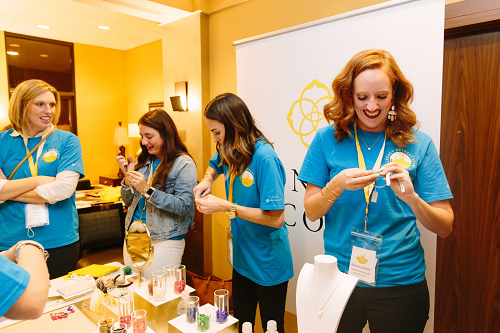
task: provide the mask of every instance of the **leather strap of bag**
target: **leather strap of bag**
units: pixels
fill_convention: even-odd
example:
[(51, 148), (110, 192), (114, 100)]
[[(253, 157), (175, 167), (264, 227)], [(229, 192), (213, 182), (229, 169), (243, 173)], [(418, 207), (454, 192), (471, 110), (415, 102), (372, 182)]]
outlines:
[(11, 179), (20, 166), (31, 156), (46, 139), (54, 132), (56, 128), (54, 127), (46, 136), (42, 138), (42, 139), (24, 158), (15, 168), (10, 175), (9, 174), (8, 180), (12, 180)]
[(212, 277), (213, 276), (209, 276), (206, 283), (206, 287), (204, 293), (206, 294), (208, 291), (209, 284)]

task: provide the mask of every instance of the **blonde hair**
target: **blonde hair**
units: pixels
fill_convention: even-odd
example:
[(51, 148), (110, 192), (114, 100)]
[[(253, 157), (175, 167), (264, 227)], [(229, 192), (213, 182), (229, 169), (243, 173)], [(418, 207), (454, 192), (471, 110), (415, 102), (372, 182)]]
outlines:
[(409, 142), (416, 142), (413, 126), (418, 125), (415, 113), (410, 109), (409, 105), (413, 98), (413, 86), (405, 77), (394, 59), (390, 53), (384, 50), (369, 49), (358, 53), (351, 58), (343, 69), (333, 81), (332, 86), (334, 97), (331, 102), (324, 106), (324, 115), (328, 122), (333, 122), (336, 130), (335, 134), (337, 141), (341, 141), (345, 136), (352, 136), (349, 128), (357, 119), (353, 103), (353, 87), (355, 78), (364, 71), (370, 69), (381, 69), (385, 71), (391, 83), (393, 90), (393, 102), (397, 115), (397, 119), (392, 122), (387, 122), (386, 133), (393, 143), (401, 147), (407, 146)]
[(20, 83), (15, 89), (9, 102), (8, 115), (13, 128), (17, 131), (25, 135), (29, 135), (29, 123), (28, 110), (35, 98), (44, 93), (49, 92), (53, 93), (56, 101), (55, 109), (55, 113), (53, 121), (54, 125), (58, 122), (60, 115), (60, 96), (56, 89), (44, 81), (33, 79)]

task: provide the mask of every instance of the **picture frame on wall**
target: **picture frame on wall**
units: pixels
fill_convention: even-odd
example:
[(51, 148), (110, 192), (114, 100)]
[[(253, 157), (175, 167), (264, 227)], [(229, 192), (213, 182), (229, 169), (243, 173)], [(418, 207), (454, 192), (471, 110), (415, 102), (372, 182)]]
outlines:
[(158, 108), (162, 108), (164, 107), (164, 103), (163, 101), (161, 102), (152, 102), (148, 103), (148, 111), (151, 111)]

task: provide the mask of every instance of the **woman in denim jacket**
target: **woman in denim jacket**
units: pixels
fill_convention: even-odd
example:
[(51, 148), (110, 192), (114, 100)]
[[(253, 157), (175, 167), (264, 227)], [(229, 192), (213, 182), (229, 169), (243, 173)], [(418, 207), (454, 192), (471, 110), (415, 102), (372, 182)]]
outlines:
[[(142, 150), (135, 164), (130, 154), (128, 160), (118, 153), (116, 158), (122, 170), (126, 175), (122, 183), (121, 194), (123, 202), (129, 207), (125, 222), (127, 231), (132, 221), (139, 220), (145, 222), (149, 230), (155, 250), (154, 260), (150, 268), (144, 272), (144, 276), (149, 279), (155, 270), (161, 270), (164, 265), (171, 264), (180, 265), (185, 245), (184, 237), (187, 232), (194, 227), (194, 202), (192, 188), (197, 184), (197, 172), (195, 163), (180, 138), (176, 127), (172, 119), (164, 110), (156, 109), (145, 114), (141, 117), (138, 124), (141, 137), (141, 146)], [(132, 265), (131, 261), (124, 247), (124, 260), (127, 265)]]

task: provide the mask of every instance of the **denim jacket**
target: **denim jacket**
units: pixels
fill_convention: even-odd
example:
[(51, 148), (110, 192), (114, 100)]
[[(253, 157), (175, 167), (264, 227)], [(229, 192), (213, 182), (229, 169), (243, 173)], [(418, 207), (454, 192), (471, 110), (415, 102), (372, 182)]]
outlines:
[[(154, 192), (146, 202), (146, 223), (150, 232), (151, 240), (163, 240), (168, 239), (186, 234), (186, 232), (194, 227), (194, 200), (193, 189), (197, 183), (197, 171), (196, 166), (192, 158), (187, 155), (182, 155), (177, 157), (168, 175), (164, 190), (156, 188)], [(121, 196), (124, 203), (129, 207), (125, 221), (126, 231), (131, 222), (135, 210), (142, 195), (133, 185), (129, 186), (125, 186), (125, 181), (122, 181)], [(148, 177), (151, 164), (150, 160), (145, 165), (137, 170)]]

